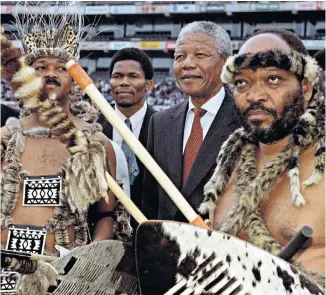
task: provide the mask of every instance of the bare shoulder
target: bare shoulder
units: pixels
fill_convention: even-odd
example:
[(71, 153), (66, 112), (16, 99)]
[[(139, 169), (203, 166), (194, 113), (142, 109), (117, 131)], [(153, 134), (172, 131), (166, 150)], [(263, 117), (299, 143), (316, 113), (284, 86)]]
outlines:
[(8, 128), (7, 126), (3, 126), (2, 128), (1, 126), (0, 133), (0, 137), (3, 138), (9, 135), (9, 133), (10, 133)]
[(106, 136), (101, 132), (95, 132), (92, 137), (93, 139), (102, 143), (106, 149), (108, 153), (115, 155), (113, 146), (112, 146), (111, 142), (107, 136)]

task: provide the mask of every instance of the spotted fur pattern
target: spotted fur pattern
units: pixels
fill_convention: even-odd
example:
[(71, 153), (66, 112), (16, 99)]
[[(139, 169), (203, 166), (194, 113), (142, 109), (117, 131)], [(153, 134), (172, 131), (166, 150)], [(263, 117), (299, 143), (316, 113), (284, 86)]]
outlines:
[(317, 61), (308, 55), (304, 55), (298, 52), (294, 51), (289, 54), (285, 54), (281, 51), (277, 50), (271, 50), (269, 51), (263, 51), (255, 53), (251, 53), (241, 54), (236, 55), (231, 58), (225, 63), (221, 76), (223, 83), (233, 83), (234, 74), (239, 70), (248, 68), (269, 67), (274, 67), (283, 69), (287, 71), (290, 71), (301, 78), (306, 78), (311, 82), (313, 86), (318, 82), (318, 75), (320, 70)]

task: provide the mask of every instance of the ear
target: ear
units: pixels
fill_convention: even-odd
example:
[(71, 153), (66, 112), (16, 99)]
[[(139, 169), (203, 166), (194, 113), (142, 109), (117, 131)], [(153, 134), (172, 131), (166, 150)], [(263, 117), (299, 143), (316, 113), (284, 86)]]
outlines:
[(313, 89), (312, 85), (310, 81), (306, 79), (303, 79), (303, 81), (301, 83), (302, 90), (305, 102), (307, 105), (310, 101), (312, 96)]
[(153, 80), (146, 80), (145, 90), (148, 91), (152, 89), (153, 87)]

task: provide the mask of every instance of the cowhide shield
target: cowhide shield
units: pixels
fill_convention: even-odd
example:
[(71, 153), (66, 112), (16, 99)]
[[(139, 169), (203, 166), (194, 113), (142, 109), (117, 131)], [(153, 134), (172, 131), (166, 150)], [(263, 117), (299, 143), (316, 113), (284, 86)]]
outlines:
[(51, 263), (58, 271), (60, 276), (57, 287), (50, 287), (49, 292), (56, 295), (112, 295), (116, 294), (135, 295), (140, 295), (136, 273), (134, 251), (131, 245), (126, 244), (119, 241), (110, 240), (91, 244), (73, 249), (68, 255), (58, 259)]
[(239, 239), (217, 231), (195, 227), (188, 224), (170, 221), (149, 221), (141, 224), (138, 228), (136, 236), (136, 263), (140, 287), (142, 295), (203, 294), (269, 294), (273, 295), (290, 294), (324, 294), (322, 288), (301, 273), (287, 262), (267, 252)]

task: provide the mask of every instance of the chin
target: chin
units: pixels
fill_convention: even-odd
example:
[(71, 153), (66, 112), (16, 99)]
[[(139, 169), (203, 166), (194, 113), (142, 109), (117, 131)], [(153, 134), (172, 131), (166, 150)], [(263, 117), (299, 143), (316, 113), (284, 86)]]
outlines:
[(133, 106), (135, 104), (131, 102), (116, 102), (117, 105), (122, 108), (128, 108)]

